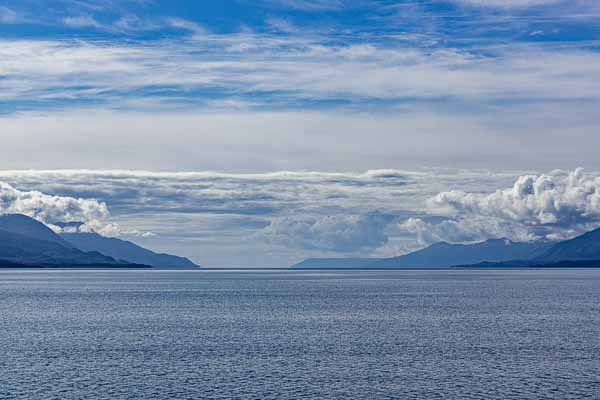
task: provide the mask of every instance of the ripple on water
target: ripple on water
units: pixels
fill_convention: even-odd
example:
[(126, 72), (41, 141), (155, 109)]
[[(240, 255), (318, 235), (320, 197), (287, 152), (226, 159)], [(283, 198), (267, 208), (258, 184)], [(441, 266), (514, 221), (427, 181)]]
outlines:
[(588, 270), (555, 271), (428, 271), (304, 273), (268, 272), (0, 271), (0, 399), (219, 399), (244, 398), (268, 399), (411, 398), (419, 399), (598, 398), (600, 361), (600, 271)]

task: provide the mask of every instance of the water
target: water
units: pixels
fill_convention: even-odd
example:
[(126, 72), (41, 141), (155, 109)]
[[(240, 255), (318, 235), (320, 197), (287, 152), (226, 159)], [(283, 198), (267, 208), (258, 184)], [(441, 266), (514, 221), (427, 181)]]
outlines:
[(22, 271), (0, 270), (0, 399), (334, 399), (345, 398), (370, 399), (412, 398), (421, 399), (600, 398), (600, 270), (486, 271), (399, 271), (393, 272), (237, 271)]

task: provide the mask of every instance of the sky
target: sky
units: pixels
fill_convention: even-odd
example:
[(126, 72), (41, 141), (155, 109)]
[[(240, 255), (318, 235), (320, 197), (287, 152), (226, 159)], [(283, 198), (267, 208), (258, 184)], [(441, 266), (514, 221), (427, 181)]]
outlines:
[(600, 225), (600, 112), (600, 2), (593, 0), (227, 0), (215, 1), (111, 0), (0, 0), (0, 212), (21, 212), (36, 217), (59, 231), (65, 222), (82, 222), (85, 228), (128, 239), (157, 250), (186, 255), (202, 265), (221, 267), (282, 267), (309, 257), (384, 257), (402, 254), (441, 240), (462, 243), (497, 237), (525, 240), (568, 238)]

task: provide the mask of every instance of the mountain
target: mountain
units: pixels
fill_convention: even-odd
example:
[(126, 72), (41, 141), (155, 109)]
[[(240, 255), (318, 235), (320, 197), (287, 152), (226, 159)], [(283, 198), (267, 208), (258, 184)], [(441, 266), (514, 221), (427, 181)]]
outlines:
[(526, 260), (534, 258), (542, 254), (549, 249), (552, 244), (548, 242), (514, 242), (507, 239), (493, 239), (473, 244), (451, 244), (444, 242), (434, 244), (424, 249), (402, 256), (382, 260), (371, 265), (372, 268), (442, 268), (458, 265), (475, 264), (483, 262), (499, 262), (513, 260)]
[(61, 234), (62, 238), (78, 249), (84, 251), (96, 251), (119, 260), (158, 267), (173, 268), (196, 268), (200, 267), (186, 258), (165, 254), (158, 254), (128, 241), (112, 238), (105, 237), (93, 232), (88, 233), (65, 233)]
[(110, 257), (105, 256), (97, 252), (84, 252), (70, 247), (66, 247), (57, 242), (37, 239), (17, 233), (0, 230), (0, 265), (5, 266), (15, 265), (30, 266), (61, 266), (66, 267), (83, 266), (124, 266), (125, 263), (121, 263)]
[(362, 268), (367, 268), (373, 263), (382, 260), (377, 258), (309, 258), (290, 267), (294, 269), (325, 269)]
[(544, 253), (535, 259), (536, 262), (550, 263), (567, 260), (573, 261), (586, 260), (600, 260), (600, 229), (596, 229), (575, 238), (557, 243), (551, 247)]
[(35, 239), (57, 243), (65, 247), (73, 248), (74, 246), (68, 243), (53, 231), (41, 222), (27, 216), (20, 214), (7, 214), (3, 215), (0, 215), (0, 230), (15, 233)]
[(502, 262), (484, 262), (476, 264), (451, 266), (454, 268), (465, 268), (488, 269), (499, 269), (518, 268), (516, 269), (531, 268), (600, 268), (600, 259), (598, 260), (566, 260), (554, 262), (543, 262), (532, 260), (526, 260), (522, 261), (518, 260), (514, 260)]
[(382, 269), (405, 268), (444, 268), (459, 265), (467, 265), (485, 262), (501, 262), (513, 260), (528, 260), (538, 257), (546, 252), (554, 244), (549, 242), (514, 242), (507, 239), (493, 239), (473, 244), (450, 244), (443, 241), (406, 255), (391, 258), (377, 259), (360, 258), (352, 259), (309, 259), (295, 265), (291, 268), (363, 268)]
[(94, 251), (87, 252), (77, 249), (63, 239), (42, 223), (32, 218), (18, 214), (0, 215), (0, 267), (88, 267), (135, 268), (148, 266), (118, 261), (113, 258)]
[(456, 266), (468, 268), (537, 268), (541, 267), (548, 268), (556, 268), (560, 267), (565, 268), (571, 267), (588, 268), (600, 266), (600, 229), (596, 229), (579, 236), (572, 239), (559, 242), (552, 245), (545, 251), (537, 256), (532, 258), (517, 258), (501, 262), (470, 263), (466, 263)]

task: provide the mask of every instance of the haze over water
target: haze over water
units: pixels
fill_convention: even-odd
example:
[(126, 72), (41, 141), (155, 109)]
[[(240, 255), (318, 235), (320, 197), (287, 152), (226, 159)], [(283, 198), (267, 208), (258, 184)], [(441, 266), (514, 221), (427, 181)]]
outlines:
[(238, 398), (285, 399), (359, 398), (378, 399), (401, 398), (591, 398), (599, 392), (598, 373), (600, 369), (600, 270), (420, 271), (143, 271), (106, 271), (4, 270), (0, 272), (0, 377), (0, 399), (135, 399)]

